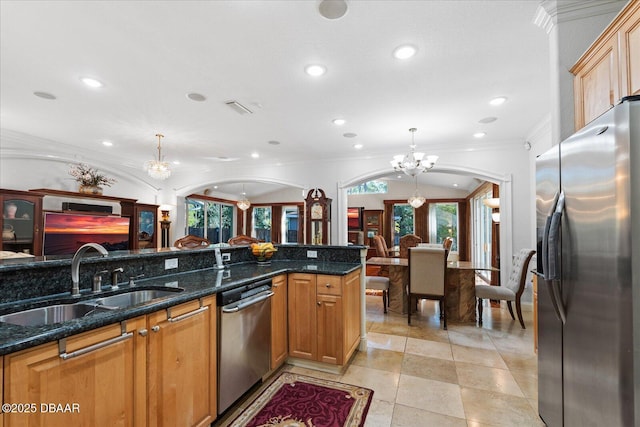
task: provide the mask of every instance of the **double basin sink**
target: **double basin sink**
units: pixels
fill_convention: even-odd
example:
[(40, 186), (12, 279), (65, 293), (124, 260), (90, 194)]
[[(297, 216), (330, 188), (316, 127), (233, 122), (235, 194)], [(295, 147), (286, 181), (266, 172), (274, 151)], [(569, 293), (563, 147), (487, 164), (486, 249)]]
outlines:
[(51, 305), (22, 311), (8, 314), (0, 316), (0, 322), (23, 326), (40, 326), (58, 323), (80, 318), (96, 313), (132, 307), (173, 295), (183, 290), (180, 288), (168, 288), (161, 290), (156, 289), (144, 290), (129, 290), (119, 294), (104, 297), (100, 297), (75, 303)]

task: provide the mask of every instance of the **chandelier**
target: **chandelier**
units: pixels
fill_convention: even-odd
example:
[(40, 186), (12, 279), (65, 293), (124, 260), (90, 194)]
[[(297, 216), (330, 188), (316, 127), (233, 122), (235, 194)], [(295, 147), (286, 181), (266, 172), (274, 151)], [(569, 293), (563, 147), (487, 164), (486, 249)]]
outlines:
[(238, 208), (242, 210), (242, 211), (246, 211), (251, 205), (250, 201), (247, 199), (246, 194), (244, 190), (244, 183), (242, 186), (242, 198), (237, 203)]
[(145, 163), (145, 168), (149, 176), (155, 179), (163, 180), (168, 178), (171, 174), (171, 170), (168, 162), (164, 162), (162, 159), (161, 148), (161, 139), (165, 136), (161, 134), (157, 134), (154, 136), (158, 137), (158, 159), (150, 160)]
[(420, 207), (424, 204), (426, 200), (425, 197), (421, 196), (418, 191), (417, 182), (417, 176), (415, 176), (415, 190), (412, 196), (407, 200), (410, 205), (414, 208), (416, 209)]
[(412, 134), (412, 142), (410, 146), (410, 152), (405, 155), (396, 155), (390, 163), (393, 167), (395, 171), (401, 171), (408, 175), (413, 177), (434, 167), (435, 164), (439, 156), (431, 155), (425, 157), (425, 154), (420, 152), (416, 153), (415, 150), (416, 146), (414, 140), (414, 136), (417, 129), (415, 128), (410, 128), (409, 130)]

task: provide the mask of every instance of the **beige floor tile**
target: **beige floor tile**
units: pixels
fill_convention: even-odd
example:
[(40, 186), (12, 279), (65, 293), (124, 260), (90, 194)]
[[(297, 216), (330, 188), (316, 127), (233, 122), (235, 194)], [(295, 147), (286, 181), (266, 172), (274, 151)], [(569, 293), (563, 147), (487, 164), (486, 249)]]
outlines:
[(436, 358), (426, 357), (408, 353), (404, 355), (401, 374), (430, 379), (454, 384), (458, 384), (458, 378), (456, 370), (456, 365), (454, 361)]
[(334, 381), (340, 381), (341, 375), (305, 368), (292, 365), (286, 365), (283, 369), (291, 372), (296, 374), (308, 376), (320, 379), (324, 379)]
[(510, 371), (523, 393), (525, 397), (531, 399), (535, 399), (537, 403), (538, 393), (538, 388), (537, 371), (526, 369), (528, 370), (512, 370)]
[(510, 370), (526, 370), (532, 372), (537, 372), (538, 364), (537, 354), (533, 353), (533, 352), (525, 354), (526, 353), (510, 353), (512, 352), (498, 351), (506, 364)]
[(405, 375), (401, 375), (396, 399), (396, 403), (441, 414), (464, 419), (465, 415), (460, 392), (460, 388), (458, 385), (427, 379)]
[(397, 427), (437, 426), (438, 427), (467, 427), (466, 420), (459, 418), (444, 415), (411, 407), (403, 405), (397, 404), (393, 414), (392, 426)]
[(390, 402), (395, 402), (398, 385), (399, 384), (400, 374), (359, 366), (351, 364), (340, 381), (344, 383), (358, 385), (374, 390), (374, 399)]
[(477, 328), (473, 328), (472, 330), (450, 330), (448, 335), (451, 344), (477, 348), (481, 348), (491, 350), (497, 350), (489, 335)]
[(409, 330), (409, 326), (405, 324), (390, 322), (386, 322), (384, 323), (377, 323), (371, 326), (369, 332), (375, 332), (385, 334), (391, 334), (401, 336), (408, 336)]
[(368, 332), (367, 335), (367, 344), (369, 348), (374, 348), (395, 351), (400, 352), (404, 352), (407, 338), (403, 336), (392, 335), (388, 334), (383, 334), (375, 332)]
[(436, 328), (432, 327), (417, 325), (412, 325), (409, 331), (408, 337), (413, 338), (441, 342), (449, 344), (448, 331), (437, 327)]
[(392, 427), (392, 420), (395, 404), (391, 402), (380, 400), (374, 398), (371, 403), (365, 422), (365, 427)]
[(408, 338), (407, 341), (405, 353), (420, 355), (421, 356), (437, 358), (448, 360), (454, 360), (451, 346), (448, 342), (446, 343), (412, 338)]
[(508, 369), (491, 368), (467, 363), (457, 362), (456, 367), (458, 382), (461, 387), (467, 387), (503, 393), (520, 397), (525, 397), (521, 389), (511, 373)]
[(461, 387), (461, 393), (467, 420), (470, 420), (485, 424), (499, 426), (511, 427), (515, 426), (522, 427), (543, 427), (544, 425), (536, 413), (527, 399), (500, 393), (464, 387)]
[(451, 345), (454, 361), (474, 364), (503, 369), (507, 369), (507, 366), (497, 351), (469, 347), (456, 345)]
[(403, 353), (399, 352), (368, 347), (366, 352), (357, 352), (352, 362), (353, 365), (371, 368), (386, 371), (397, 373), (401, 372), (402, 365)]

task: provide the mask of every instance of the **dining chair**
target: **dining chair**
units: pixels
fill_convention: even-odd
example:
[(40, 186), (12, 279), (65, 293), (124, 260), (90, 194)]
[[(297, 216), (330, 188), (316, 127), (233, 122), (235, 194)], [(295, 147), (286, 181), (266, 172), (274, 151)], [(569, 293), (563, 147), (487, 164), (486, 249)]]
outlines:
[(227, 243), (232, 246), (249, 245), (252, 243), (259, 243), (259, 240), (250, 236), (246, 235), (239, 235), (228, 239)]
[(208, 239), (200, 237), (193, 235), (188, 235), (178, 239), (174, 243), (174, 247), (185, 249), (191, 249), (208, 247), (210, 245), (210, 241)]
[[(382, 236), (378, 235), (374, 235), (373, 240), (375, 247), (377, 256), (386, 258), (391, 257), (387, 247), (386, 242)], [(381, 266), (378, 272), (378, 276), (382, 276), (387, 277), (389, 276), (389, 270), (387, 266)]]
[(477, 299), (478, 317), (478, 322), (481, 326), (483, 322), (483, 299), (496, 300), (506, 300), (510, 316), (515, 320), (511, 302), (515, 301), (518, 318), (523, 329), (525, 329), (521, 308), (521, 297), (525, 288), (525, 282), (527, 274), (527, 267), (531, 259), (535, 253), (535, 250), (529, 249), (521, 249), (518, 254), (514, 259), (512, 269), (507, 284), (503, 286), (493, 286), (485, 284), (479, 284), (475, 286), (475, 294)]
[(447, 330), (446, 315), (446, 311), (444, 306), (445, 296), (446, 252), (444, 248), (420, 247), (413, 247), (408, 249), (409, 254), (408, 258), (409, 278), (407, 289), (408, 299), (408, 324), (411, 324), (411, 303), (412, 297), (423, 299), (439, 300), (440, 319), (442, 319), (443, 328)]
[(408, 258), (408, 249), (411, 247), (415, 247), (422, 242), (422, 238), (414, 234), (406, 234), (399, 239), (399, 258)]
[(387, 309), (389, 302), (388, 293), (389, 295), (389, 278), (380, 276), (366, 276), (365, 281), (365, 288), (368, 290), (375, 290), (382, 291), (383, 307), (384, 313), (387, 313)]
[(453, 238), (451, 237), (446, 237), (443, 241), (443, 246), (445, 250), (449, 252), (453, 243)]

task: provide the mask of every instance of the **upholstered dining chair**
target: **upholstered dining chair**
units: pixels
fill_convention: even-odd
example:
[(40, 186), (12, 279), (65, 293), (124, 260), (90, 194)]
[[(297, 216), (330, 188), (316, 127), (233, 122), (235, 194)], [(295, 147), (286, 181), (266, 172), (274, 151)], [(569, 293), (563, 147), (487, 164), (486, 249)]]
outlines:
[(190, 249), (201, 248), (206, 247), (210, 245), (210, 241), (208, 239), (192, 235), (188, 235), (178, 239), (174, 243), (174, 247), (185, 249)]
[(449, 252), (453, 243), (453, 238), (451, 237), (446, 237), (443, 241), (443, 246), (445, 250)]
[(387, 309), (389, 302), (388, 294), (389, 292), (389, 278), (380, 276), (366, 276), (365, 281), (365, 288), (368, 290), (375, 290), (382, 291), (383, 309), (384, 313), (387, 313)]
[(407, 286), (408, 302), (408, 324), (411, 324), (411, 303), (412, 297), (423, 299), (439, 300), (440, 317), (442, 320), (443, 328), (447, 330), (446, 317), (446, 311), (444, 305), (445, 296), (446, 252), (442, 247), (438, 248), (426, 247), (413, 247), (408, 250), (409, 281)]
[(535, 251), (531, 249), (521, 249), (513, 262), (512, 270), (507, 284), (503, 286), (494, 286), (483, 284), (479, 284), (475, 286), (475, 294), (477, 299), (478, 317), (478, 322), (481, 326), (483, 322), (483, 299), (498, 300), (503, 300), (507, 301), (508, 310), (513, 320), (515, 320), (511, 302), (515, 301), (518, 318), (523, 329), (525, 329), (521, 308), (521, 299), (525, 286), (525, 282), (527, 274), (527, 267)]
[(253, 243), (259, 243), (259, 240), (250, 236), (246, 235), (239, 235), (228, 239), (227, 243), (232, 246), (249, 245)]
[(391, 254), (386, 243), (386, 240), (380, 235), (374, 235), (373, 238), (374, 243), (376, 251), (378, 257), (391, 257)]
[(399, 240), (399, 258), (408, 258), (408, 249), (411, 247), (415, 247), (422, 242), (422, 238), (414, 234), (409, 234), (402, 236)]

